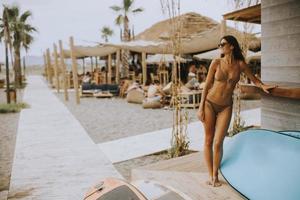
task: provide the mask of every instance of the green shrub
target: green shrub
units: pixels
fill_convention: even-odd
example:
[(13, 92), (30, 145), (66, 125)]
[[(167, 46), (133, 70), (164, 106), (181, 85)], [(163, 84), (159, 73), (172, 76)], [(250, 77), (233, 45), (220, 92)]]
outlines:
[(21, 102), (23, 103), (18, 103), (4, 104), (0, 104), (0, 113), (15, 113), (20, 112), (21, 109), (28, 108), (29, 106), (28, 104)]

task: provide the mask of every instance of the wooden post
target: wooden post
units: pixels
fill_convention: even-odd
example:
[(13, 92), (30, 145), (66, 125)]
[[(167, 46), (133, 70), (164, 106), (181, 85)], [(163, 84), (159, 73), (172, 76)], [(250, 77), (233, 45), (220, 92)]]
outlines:
[(46, 51), (47, 62), (48, 74), (48, 79), (51, 86), (52, 86), (53, 82), (52, 77), (51, 65), (50, 52), (49, 47)]
[(112, 57), (110, 53), (108, 56), (108, 84), (111, 84), (112, 80), (111, 82), (112, 76)]
[(43, 53), (44, 65), (44, 69), (45, 77), (47, 81), (48, 82), (49, 82), (48, 77), (47, 66), (47, 62), (46, 55), (47, 54)]
[(226, 25), (226, 21), (224, 18), (221, 22), (221, 28), (220, 33), (221, 37), (220, 38), (226, 35), (227, 30), (225, 29), (227, 29)]
[(64, 97), (65, 101), (68, 101), (69, 100), (68, 95), (67, 85), (66, 74), (66, 66), (64, 60), (64, 54), (63, 49), (62, 42), (63, 41), (59, 40), (60, 57), (60, 64), (62, 71), (63, 81), (64, 93)]
[(74, 42), (73, 37), (70, 37), (70, 48), (71, 52), (72, 64), (73, 80), (74, 86), (76, 97), (76, 103), (79, 104), (80, 102), (79, 92), (78, 79), (78, 72), (77, 67), (76, 56), (74, 52)]
[(146, 85), (147, 77), (147, 73), (146, 58), (146, 53), (144, 52), (142, 52), (142, 69), (143, 79), (142, 77), (143, 81), (143, 85), (145, 86)]
[(54, 50), (54, 58), (55, 62), (54, 69), (55, 74), (56, 86), (57, 91), (59, 94), (60, 88), (60, 83), (59, 76), (59, 72), (58, 59), (57, 48), (56, 44), (53, 44)]
[(120, 80), (120, 72), (119, 74), (120, 66), (120, 50), (117, 50), (116, 55), (116, 83), (119, 84)]

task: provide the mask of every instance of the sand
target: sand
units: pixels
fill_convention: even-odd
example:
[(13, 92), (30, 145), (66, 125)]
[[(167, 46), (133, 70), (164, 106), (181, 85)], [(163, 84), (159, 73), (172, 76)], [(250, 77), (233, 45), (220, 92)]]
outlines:
[[(99, 99), (91, 97), (89, 98), (81, 98), (81, 103), (76, 106), (74, 92), (69, 93), (70, 98), (69, 102), (64, 102), (63, 93), (57, 94), (61, 101), (63, 101), (69, 110), (79, 121), (86, 130), (95, 143), (100, 143), (122, 138), (136, 135), (171, 127), (172, 125), (172, 110), (158, 109), (143, 109), (140, 104), (133, 104), (127, 103), (125, 99), (118, 98), (104, 99)], [(260, 107), (260, 100), (250, 100), (246, 101), (242, 101), (241, 109), (243, 110)], [(197, 109), (187, 109), (189, 116), (189, 122), (199, 121), (196, 116)]]
[[(74, 93), (70, 93), (70, 101), (65, 103), (65, 104), (71, 112), (80, 122), (87, 131), (95, 143), (100, 143), (131, 136), (137, 135), (161, 129), (172, 127), (172, 110), (156, 109), (143, 109), (140, 104), (130, 104), (126, 102), (126, 100), (118, 98), (105, 99), (89, 98), (81, 98), (81, 102), (80, 105), (76, 105), (74, 97)], [(195, 111), (190, 110), (190, 121), (196, 121)], [(59, 98), (63, 101), (63, 94), (58, 94)]]

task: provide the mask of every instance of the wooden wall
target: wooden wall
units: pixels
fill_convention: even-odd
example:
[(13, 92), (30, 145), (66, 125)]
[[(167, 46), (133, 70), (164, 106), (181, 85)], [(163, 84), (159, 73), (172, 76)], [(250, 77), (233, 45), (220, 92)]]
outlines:
[[(290, 87), (300, 87), (300, 0), (262, 0), (262, 54), (261, 69), (263, 82), (268, 83), (273, 83)], [(300, 130), (300, 101), (286, 98), (272, 97), (264, 95), (262, 98), (262, 128), (265, 128), (275, 130)]]

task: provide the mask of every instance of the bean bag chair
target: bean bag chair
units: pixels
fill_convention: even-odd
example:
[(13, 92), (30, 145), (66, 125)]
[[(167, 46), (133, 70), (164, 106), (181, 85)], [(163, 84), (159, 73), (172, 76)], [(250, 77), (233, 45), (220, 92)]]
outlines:
[(139, 89), (132, 89), (134, 90), (130, 90), (127, 94), (126, 99), (128, 103), (133, 103), (142, 104), (144, 99), (144, 94), (143, 90)]
[(151, 109), (160, 108), (162, 107), (161, 101), (160, 103), (160, 99), (156, 98), (147, 98), (143, 100), (142, 106), (144, 109), (153, 108)]

